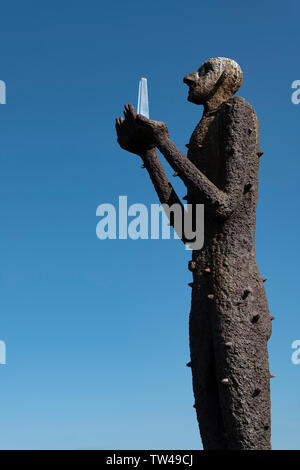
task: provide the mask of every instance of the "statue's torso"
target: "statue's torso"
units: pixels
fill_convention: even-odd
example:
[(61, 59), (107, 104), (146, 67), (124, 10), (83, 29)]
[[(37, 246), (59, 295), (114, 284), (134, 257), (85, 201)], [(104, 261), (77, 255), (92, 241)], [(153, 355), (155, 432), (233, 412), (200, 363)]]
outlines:
[(222, 137), (222, 126), (220, 113), (218, 111), (210, 114), (204, 114), (202, 118), (194, 130), (190, 139), (187, 157), (194, 163), (196, 167), (210, 179), (217, 187), (221, 189), (224, 181), (224, 160), (222, 157), (222, 148), (220, 144)]
[[(256, 117), (253, 109), (253, 121), (244, 123), (241, 118), (241, 126), (247, 125), (253, 134), (251, 136), (254, 152), (250, 155), (239, 155), (235, 158), (245, 159), (245, 185), (251, 185), (250, 190), (244, 190), (232, 215), (226, 219), (219, 219), (204, 205), (204, 245), (202, 250), (193, 252), (193, 259), (198, 260), (199, 266), (209, 263), (213, 268), (213, 272), (235, 271), (241, 270), (249, 274), (249, 269), (254, 273), (255, 277), (259, 276), (255, 257), (255, 232), (256, 210), (258, 183), (258, 172), (259, 160), (257, 155), (258, 143), (258, 131)], [(187, 156), (203, 174), (221, 190), (226, 192), (227, 178), (226, 159), (230, 157), (226, 153), (224, 146), (225, 137), (224, 118), (226, 112), (226, 104), (215, 111), (209, 113), (205, 113), (193, 132), (189, 144)], [(199, 194), (188, 192), (188, 203), (203, 203)], [(241, 98), (234, 98), (231, 100), (241, 100)], [(247, 147), (244, 152), (248, 152)]]

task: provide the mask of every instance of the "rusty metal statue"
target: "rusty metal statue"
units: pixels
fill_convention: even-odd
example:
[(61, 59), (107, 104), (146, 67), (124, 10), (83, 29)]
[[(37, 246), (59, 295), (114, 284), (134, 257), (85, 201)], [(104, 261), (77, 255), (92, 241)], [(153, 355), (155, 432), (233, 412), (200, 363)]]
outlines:
[(159, 149), (173, 169), (187, 187), (187, 201), (191, 204), (205, 204), (204, 247), (200, 250), (194, 250), (188, 267), (193, 274), (191, 311), (189, 325), (191, 362), (187, 365), (191, 367), (197, 417), (204, 449), (270, 449), (270, 374), (268, 362), (267, 342), (271, 334), (271, 320), (263, 282), (257, 266), (255, 255), (255, 230), (259, 161), (260, 156), (258, 123), (254, 109), (245, 99), (233, 96), (242, 84), (243, 74), (238, 64), (231, 59), (217, 57), (204, 62), (197, 72), (188, 75), (183, 79), (189, 88), (188, 101), (204, 106), (203, 116), (189, 139), (187, 159), (170, 140), (167, 125), (136, 114), (132, 105), (125, 105), (124, 118), (118, 118), (115, 123), (120, 147), (140, 156), (150, 176), (161, 203), (171, 205), (181, 203), (166, 175), (155, 148)]

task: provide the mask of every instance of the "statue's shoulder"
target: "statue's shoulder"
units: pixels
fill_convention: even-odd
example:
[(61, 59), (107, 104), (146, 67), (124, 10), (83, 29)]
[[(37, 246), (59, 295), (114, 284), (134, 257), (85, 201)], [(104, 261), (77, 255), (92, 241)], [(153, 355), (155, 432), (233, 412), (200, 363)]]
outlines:
[(255, 110), (254, 109), (250, 103), (244, 98), (239, 96), (234, 96), (222, 104), (222, 111), (227, 114), (237, 113), (238, 112), (240, 114), (256, 116)]
[[(238, 138), (243, 140), (245, 137), (245, 131), (248, 138), (253, 142), (258, 139), (259, 133), (259, 127), (257, 117), (254, 108), (243, 98), (239, 96), (236, 96), (231, 98), (227, 101), (223, 103), (221, 107), (222, 109), (221, 113), (222, 115), (221, 120), (222, 125), (225, 130), (225, 134), (230, 131)], [(256, 129), (256, 132), (252, 132), (252, 131)]]

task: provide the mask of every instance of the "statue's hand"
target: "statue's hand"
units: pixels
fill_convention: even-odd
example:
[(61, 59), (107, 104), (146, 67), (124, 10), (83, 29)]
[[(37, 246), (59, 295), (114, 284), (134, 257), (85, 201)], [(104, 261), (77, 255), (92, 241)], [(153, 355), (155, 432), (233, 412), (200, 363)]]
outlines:
[(169, 134), (167, 125), (163, 122), (151, 120), (140, 114), (139, 113), (136, 117), (136, 122), (140, 125), (144, 127), (144, 129), (147, 129), (152, 139), (156, 146), (170, 136), (169, 135)]
[(121, 117), (116, 119), (116, 129), (118, 140), (119, 145), (124, 149), (130, 152), (138, 155), (143, 156), (147, 150), (155, 147), (155, 145), (152, 132), (144, 126), (139, 123), (136, 118), (137, 115), (134, 107), (130, 104), (124, 106), (124, 112), (125, 120)]

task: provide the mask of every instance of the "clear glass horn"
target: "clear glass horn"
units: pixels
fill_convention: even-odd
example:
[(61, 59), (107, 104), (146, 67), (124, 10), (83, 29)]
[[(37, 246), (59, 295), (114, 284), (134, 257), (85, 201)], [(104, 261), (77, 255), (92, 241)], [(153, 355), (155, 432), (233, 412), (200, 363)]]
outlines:
[(148, 118), (149, 118), (149, 105), (148, 96), (147, 79), (143, 77), (140, 79), (139, 86), (138, 98), (137, 113), (141, 114)]

